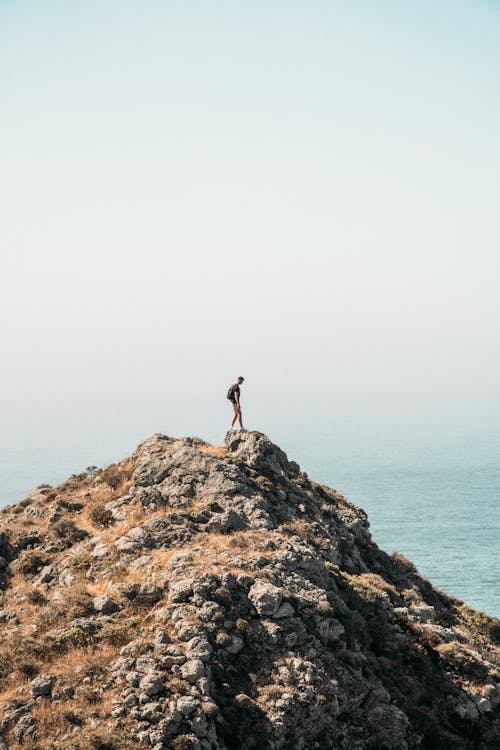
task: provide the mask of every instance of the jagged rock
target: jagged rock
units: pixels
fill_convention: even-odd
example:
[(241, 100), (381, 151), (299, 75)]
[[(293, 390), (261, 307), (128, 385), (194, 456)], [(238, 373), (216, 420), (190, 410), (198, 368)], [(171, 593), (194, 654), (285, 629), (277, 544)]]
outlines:
[(148, 674), (140, 680), (139, 686), (142, 691), (148, 696), (158, 695), (159, 693), (163, 692), (165, 686), (162, 678), (157, 675), (153, 674)]
[(59, 583), (61, 586), (68, 587), (72, 586), (76, 579), (76, 576), (71, 571), (66, 569), (67, 570), (63, 570), (59, 576)]
[(129, 671), (125, 676), (125, 678), (128, 683), (134, 687), (138, 687), (140, 683), (141, 679), (141, 675), (137, 672), (133, 671)]
[(17, 722), (19, 718), (29, 713), (35, 704), (35, 700), (30, 700), (25, 703), (20, 703), (16, 702), (16, 707), (5, 711), (0, 724), (0, 731), (3, 731), (13, 724)]
[(129, 538), (125, 536), (121, 537), (115, 541), (114, 545), (117, 551), (128, 554), (132, 554), (136, 552), (140, 549), (141, 545)]
[(193, 593), (193, 581), (188, 579), (178, 581), (171, 584), (169, 590), (169, 600), (172, 602), (184, 602), (189, 600)]
[(159, 602), (163, 595), (163, 592), (161, 588), (152, 583), (144, 583), (139, 588), (133, 600), (134, 606), (142, 608), (148, 608)]
[(154, 643), (158, 646), (159, 646), (172, 643), (171, 642), (171, 640), (167, 632), (163, 630), (158, 630), (155, 634), (154, 639)]
[(195, 716), (190, 719), (190, 727), (192, 731), (197, 737), (202, 738), (206, 737), (208, 733), (208, 723), (206, 718), (201, 712)]
[(294, 616), (295, 612), (292, 605), (288, 602), (284, 602), (277, 609), (272, 616), (273, 618), (278, 619), (286, 618)]
[(195, 683), (199, 679), (205, 676), (205, 667), (203, 663), (200, 659), (190, 659), (183, 664), (180, 669), (182, 677), (191, 683)]
[(238, 513), (231, 509), (219, 514), (208, 523), (208, 528), (212, 531), (220, 533), (227, 533), (234, 531), (242, 530), (248, 528), (249, 524), (247, 520), (243, 515)]
[(149, 565), (151, 561), (151, 555), (143, 555), (130, 561), (129, 566), (132, 569), (138, 569), (145, 566)]
[(256, 581), (249, 590), (248, 597), (261, 617), (262, 616), (269, 616), (275, 614), (280, 606), (282, 598), (282, 593), (278, 587), (261, 581)]
[(35, 679), (31, 681), (30, 685), (31, 695), (35, 698), (40, 696), (44, 696), (46, 697), (51, 695), (55, 680), (54, 675), (39, 674)]
[(15, 738), (22, 744), (30, 740), (34, 737), (36, 730), (36, 721), (34, 717), (30, 715), (26, 715), (19, 719), (14, 729)]
[(188, 641), (186, 645), (186, 650), (185, 652), (188, 659), (198, 658), (202, 660), (209, 658), (213, 650), (213, 648), (207, 638), (200, 636), (195, 636)]
[(40, 573), (37, 583), (40, 584), (48, 583), (53, 580), (55, 576), (54, 569), (51, 565), (46, 565), (48, 566), (43, 567)]
[(109, 550), (106, 544), (97, 544), (94, 548), (91, 554), (91, 557), (99, 560), (104, 558), (109, 555)]
[(119, 611), (122, 608), (114, 600), (107, 595), (104, 594), (93, 599), (93, 605), (96, 611), (106, 615), (109, 615)]
[(231, 636), (228, 642), (224, 645), (225, 650), (232, 654), (237, 654), (244, 648), (244, 643), (243, 639), (237, 636)]
[(176, 708), (182, 715), (187, 716), (193, 712), (199, 707), (199, 703), (194, 697), (188, 696), (181, 696), (177, 701)]
[(10, 610), (2, 609), (0, 612), (0, 623), (18, 623), (18, 618), (16, 613), (14, 610)]
[[(57, 747), (105, 737), (117, 747), (132, 741), (137, 750), (229, 750), (233, 748), (283, 750), (416, 750), (492, 748), (498, 746), (500, 694), (499, 655), (500, 623), (433, 588), (407, 560), (385, 554), (372, 541), (366, 514), (335, 491), (314, 482), (261, 432), (227, 434), (224, 447), (214, 448), (198, 438), (173, 439), (159, 434), (143, 442), (129, 459), (101, 472), (73, 477), (58, 488), (34, 491), (24, 507), (0, 510), (0, 584), (3, 593), (0, 620), (0, 724), (0, 733), (28, 747)], [(43, 715), (49, 707), (56, 727), (68, 725), (67, 732), (51, 732)], [(21, 674), (34, 674), (42, 672), (28, 687)], [(26, 587), (37, 573), (39, 586)], [(93, 536), (77, 533), (92, 527)], [(23, 527), (36, 522), (36, 530)]]

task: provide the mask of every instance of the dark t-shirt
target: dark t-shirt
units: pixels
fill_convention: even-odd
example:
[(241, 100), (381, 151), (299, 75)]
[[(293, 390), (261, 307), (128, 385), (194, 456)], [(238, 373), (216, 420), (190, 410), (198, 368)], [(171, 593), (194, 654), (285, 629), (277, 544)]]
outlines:
[(240, 390), (239, 385), (235, 384), (237, 385), (233, 385), (232, 390), (232, 396), (231, 400), (232, 402), (236, 402), (236, 394), (238, 394), (238, 399), (240, 395)]

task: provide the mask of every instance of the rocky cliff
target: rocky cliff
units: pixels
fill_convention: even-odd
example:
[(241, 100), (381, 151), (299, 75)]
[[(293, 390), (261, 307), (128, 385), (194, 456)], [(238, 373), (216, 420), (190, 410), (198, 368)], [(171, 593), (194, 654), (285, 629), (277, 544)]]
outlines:
[(314, 482), (262, 433), (227, 433), (225, 447), (213, 447), (198, 439), (155, 436), (143, 442), (131, 457), (104, 470), (90, 469), (57, 487), (41, 486), (16, 505), (5, 508), (0, 515), (0, 748), (43, 750), (190, 750), (334, 750), (485, 749), (500, 748), (500, 623), (436, 589), (403, 556), (385, 554), (371, 541), (366, 513), (333, 490)]

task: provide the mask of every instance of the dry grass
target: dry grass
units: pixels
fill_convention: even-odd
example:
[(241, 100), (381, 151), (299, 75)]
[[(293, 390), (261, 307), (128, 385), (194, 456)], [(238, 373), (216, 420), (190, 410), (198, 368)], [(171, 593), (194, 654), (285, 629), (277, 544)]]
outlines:
[(228, 453), (228, 449), (224, 446), (213, 446), (206, 444), (208, 445), (199, 446), (198, 449), (199, 451), (215, 457), (223, 459), (223, 458), (227, 457)]
[[(107, 544), (111, 544), (120, 537), (126, 535), (128, 531), (144, 522), (146, 515), (145, 511), (142, 505), (132, 504), (127, 507), (127, 518), (101, 531), (99, 535), (101, 543)], [(152, 515), (148, 515), (148, 518), (154, 518), (159, 513)]]
[(273, 557), (274, 550), (264, 549), (262, 545), (262, 532), (250, 530), (235, 532), (231, 534), (203, 533), (199, 534), (191, 544), (183, 547), (184, 551), (191, 548), (194, 566), (200, 572), (206, 572), (219, 575), (223, 572), (229, 572), (236, 574), (249, 572), (247, 566), (235, 566), (230, 559), (236, 555), (245, 562), (249, 562), (256, 556)]
[[(106, 671), (124, 644), (146, 635), (148, 626), (154, 621), (156, 610), (166, 603), (162, 600), (141, 617), (134, 611), (133, 604), (120, 595), (119, 586), (124, 583), (144, 583), (165, 572), (172, 556), (180, 551), (192, 554), (192, 574), (231, 572), (245, 572), (252, 558), (259, 555), (272, 556), (273, 551), (263, 548), (269, 536), (253, 529), (230, 534), (200, 533), (192, 542), (167, 549), (152, 549), (141, 553), (149, 556), (149, 562), (141, 568), (129, 568), (129, 557), (114, 555), (99, 562), (93, 561), (85, 544), (50, 552), (50, 563), (55, 569), (67, 567), (76, 576), (74, 582), (61, 590), (63, 597), (59, 600), (51, 598), (52, 590), (33, 586), (38, 569), (44, 561), (37, 551), (26, 550), (22, 556), (25, 563), (14, 574), (9, 588), (3, 597), (2, 606), (15, 610), (20, 622), (3, 630), (3, 640), (0, 644), (0, 702), (29, 696), (29, 681), (40, 671), (55, 673), (57, 686), (73, 686), (76, 697), (61, 701), (56, 708), (43, 701), (37, 704), (35, 714), (38, 724), (38, 737), (32, 749), (45, 750), (72, 729), (64, 711), (87, 716), (96, 709), (104, 716), (106, 703), (113, 696), (113, 688), (101, 694)], [(105, 510), (106, 503), (126, 494), (130, 486), (133, 463), (128, 460), (94, 476), (75, 477), (36, 501), (31, 501), (26, 507), (45, 507), (45, 516), (35, 519), (37, 531), (51, 542), (64, 542), (82, 529), (95, 536), (112, 551), (114, 541), (146, 520), (163, 517), (168, 523), (170, 513), (199, 513), (206, 507), (206, 501), (196, 498), (188, 500), (182, 508), (161, 507), (153, 513), (145, 511), (141, 504), (132, 502), (126, 506), (126, 519), (115, 523)], [(91, 614), (93, 598), (106, 592), (121, 604), (122, 610), (114, 621), (106, 624), (95, 636), (88, 636), (75, 629), (65, 639), (58, 635), (73, 619)], [(11, 512), (6, 524), (13, 539), (33, 523), (31, 518), (24, 518)], [(206, 445), (199, 449), (219, 459), (226, 455), (226, 448)], [(120, 749), (140, 747), (136, 743), (129, 745), (125, 735), (109, 747)], [(61, 750), (86, 750), (91, 747), (76, 736), (76, 744), (67, 748), (61, 744)], [(48, 524), (49, 509), (56, 504), (59, 515), (57, 523)], [(172, 639), (177, 638), (171, 622), (164, 624)], [(236, 556), (243, 561), (240, 568), (230, 562)], [(17, 750), (19, 744), (9, 735), (13, 750)], [(92, 565), (93, 579), (86, 579), (86, 573)], [(116, 730), (112, 726), (107, 734), (110, 738)], [(83, 691), (83, 678), (90, 678)]]
[[(112, 702), (112, 695), (108, 693), (100, 694), (98, 702), (92, 702), (92, 690), (83, 691), (72, 700), (55, 706), (49, 701), (41, 701), (34, 706), (32, 714), (37, 723), (36, 739), (31, 742), (18, 743), (10, 731), (7, 738), (9, 747), (13, 750), (46, 750), (50, 748), (57, 750), (130, 750), (145, 747), (124, 729), (117, 731), (111, 718)], [(82, 730), (71, 734), (71, 730), (76, 726), (81, 726)], [(91, 727), (94, 720), (102, 722), (99, 727)]]
[(115, 658), (118, 648), (108, 644), (95, 644), (83, 649), (71, 649), (63, 653), (54, 655), (54, 659), (50, 665), (50, 671), (56, 675), (68, 677), (69, 676), (79, 681), (88, 664), (96, 664), (103, 665), (110, 662)]

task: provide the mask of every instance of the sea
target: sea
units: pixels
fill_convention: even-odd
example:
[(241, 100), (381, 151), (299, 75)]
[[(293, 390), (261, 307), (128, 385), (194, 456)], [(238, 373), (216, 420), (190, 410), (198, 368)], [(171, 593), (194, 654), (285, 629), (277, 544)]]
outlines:
[[(500, 616), (500, 434), (493, 431), (433, 430), (362, 428), (347, 424), (319, 425), (269, 424), (262, 430), (314, 479), (333, 487), (368, 513), (373, 540), (387, 552), (398, 551), (410, 559), (421, 573), (437, 587), (464, 600), (466, 604), (496, 617)], [(0, 506), (21, 500), (30, 489), (42, 483), (55, 484), (91, 465), (104, 466), (129, 454), (141, 440), (154, 432), (165, 432), (172, 435), (196, 434), (213, 443), (222, 443), (224, 430), (209, 420), (201, 431), (165, 429), (165, 424), (115, 421), (94, 425), (50, 425), (4, 431), (0, 439)]]

